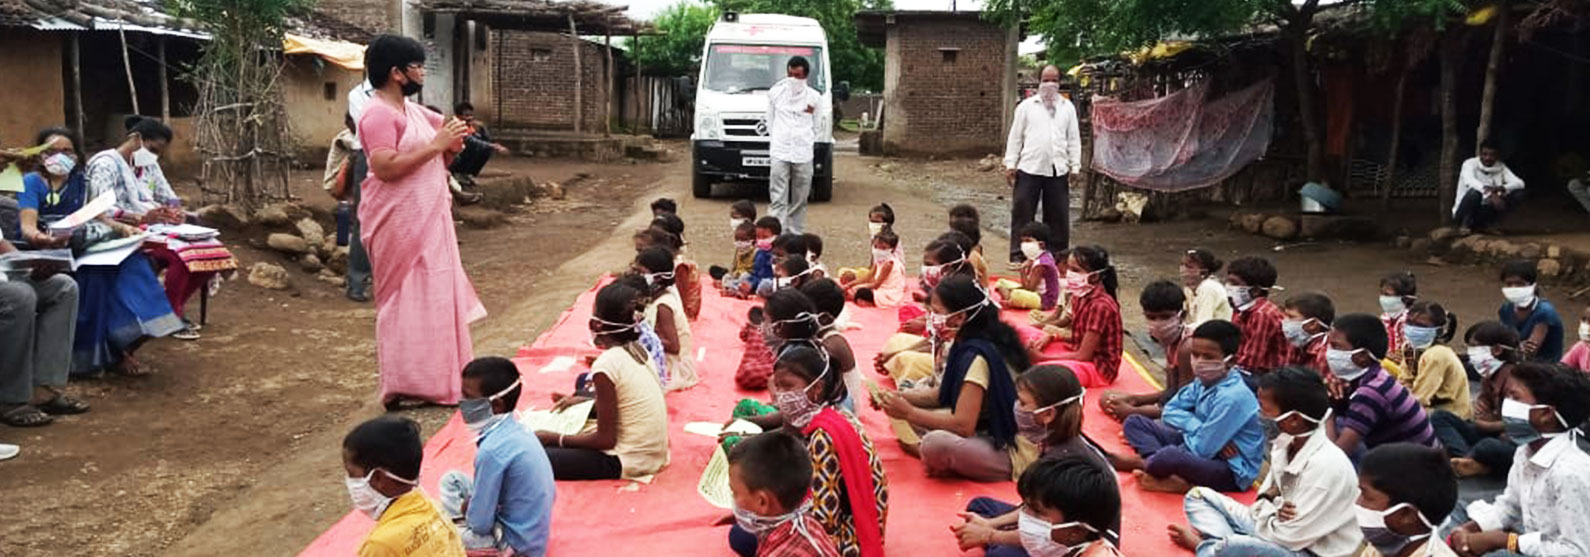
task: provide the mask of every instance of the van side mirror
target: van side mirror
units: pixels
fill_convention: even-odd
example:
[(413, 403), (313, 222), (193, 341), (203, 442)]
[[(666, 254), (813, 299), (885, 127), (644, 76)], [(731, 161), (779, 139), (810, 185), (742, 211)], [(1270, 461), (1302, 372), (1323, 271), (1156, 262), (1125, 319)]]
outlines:
[(849, 100), (851, 91), (849, 81), (841, 81), (833, 88), (833, 97), (840, 102), (844, 102)]

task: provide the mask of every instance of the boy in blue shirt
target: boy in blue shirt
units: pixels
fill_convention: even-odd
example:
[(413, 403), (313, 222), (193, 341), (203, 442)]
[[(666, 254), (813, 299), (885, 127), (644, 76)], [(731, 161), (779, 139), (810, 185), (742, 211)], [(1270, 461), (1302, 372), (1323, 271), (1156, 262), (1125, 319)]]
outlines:
[(1499, 308), (1498, 317), (1500, 322), (1516, 330), (1521, 341), (1521, 348), (1526, 360), (1556, 363), (1560, 360), (1563, 352), (1563, 325), (1555, 306), (1538, 296), (1536, 264), (1528, 261), (1519, 260), (1506, 263), (1501, 272), (1502, 292), (1507, 301)]
[(764, 216), (755, 222), (755, 241), (754, 246), (756, 250), (750, 275), (735, 286), (735, 293), (742, 298), (751, 296), (759, 287), (763, 281), (771, 281), (774, 275), (773, 270), (773, 243), (775, 238), (782, 234), (782, 226), (776, 217)]
[(449, 471), (441, 480), (443, 510), (456, 522), (462, 522), (462, 536), (467, 550), (512, 548), (515, 555), (546, 556), (555, 492), (553, 472), (543, 446), (514, 419), (512, 412), (521, 393), (519, 370), (510, 360), (496, 357), (475, 359), (463, 369), (462, 398), (459, 407), (465, 424), (476, 437), (478, 446), (473, 481), (459, 471)]
[(1258, 415), (1258, 400), (1239, 374), (1232, 373), (1229, 364), (1241, 343), (1241, 331), (1229, 321), (1211, 320), (1195, 329), (1189, 342), (1194, 380), (1183, 387), (1165, 405), (1160, 419), (1156, 420), (1140, 415), (1129, 416), (1123, 423), (1124, 437), (1138, 455), (1107, 455), (1118, 470), (1132, 471), (1143, 490), (1184, 493), (1195, 485), (1226, 492), (1242, 492), (1253, 485), (1264, 457), (1265, 434)]

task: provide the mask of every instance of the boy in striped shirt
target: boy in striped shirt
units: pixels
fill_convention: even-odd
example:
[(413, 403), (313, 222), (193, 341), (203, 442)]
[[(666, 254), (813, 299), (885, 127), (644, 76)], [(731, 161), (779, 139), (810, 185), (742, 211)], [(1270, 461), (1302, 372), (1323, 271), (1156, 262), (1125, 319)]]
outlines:
[(1347, 381), (1347, 396), (1333, 404), (1336, 416), (1333, 426), (1327, 429), (1330, 437), (1343, 451), (1355, 456), (1367, 449), (1390, 443), (1404, 442), (1433, 447), (1439, 446), (1427, 416), (1416, 398), (1393, 377), (1382, 369), (1379, 362), (1384, 358), (1389, 338), (1381, 321), (1373, 315), (1356, 313), (1338, 317), (1328, 338), (1327, 360), (1332, 371), (1338, 378)]

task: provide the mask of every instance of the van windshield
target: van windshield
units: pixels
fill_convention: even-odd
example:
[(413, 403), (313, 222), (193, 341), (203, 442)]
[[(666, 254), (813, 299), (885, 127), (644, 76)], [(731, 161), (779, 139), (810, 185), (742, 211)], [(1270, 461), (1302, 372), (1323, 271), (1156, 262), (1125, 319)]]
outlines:
[(796, 56), (805, 57), (810, 65), (808, 84), (820, 92), (825, 92), (825, 80), (820, 47), (804, 46), (713, 44), (710, 48), (705, 65), (706, 71), (704, 85), (707, 90), (729, 93), (738, 93), (770, 89), (778, 80), (787, 76), (787, 65), (790, 59)]

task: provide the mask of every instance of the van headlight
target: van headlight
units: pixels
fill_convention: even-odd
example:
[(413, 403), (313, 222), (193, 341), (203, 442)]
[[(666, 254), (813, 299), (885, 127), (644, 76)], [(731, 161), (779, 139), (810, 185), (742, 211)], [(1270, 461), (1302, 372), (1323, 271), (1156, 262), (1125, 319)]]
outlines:
[(695, 130), (698, 139), (714, 140), (719, 138), (719, 132), (716, 119), (709, 115), (699, 117)]

